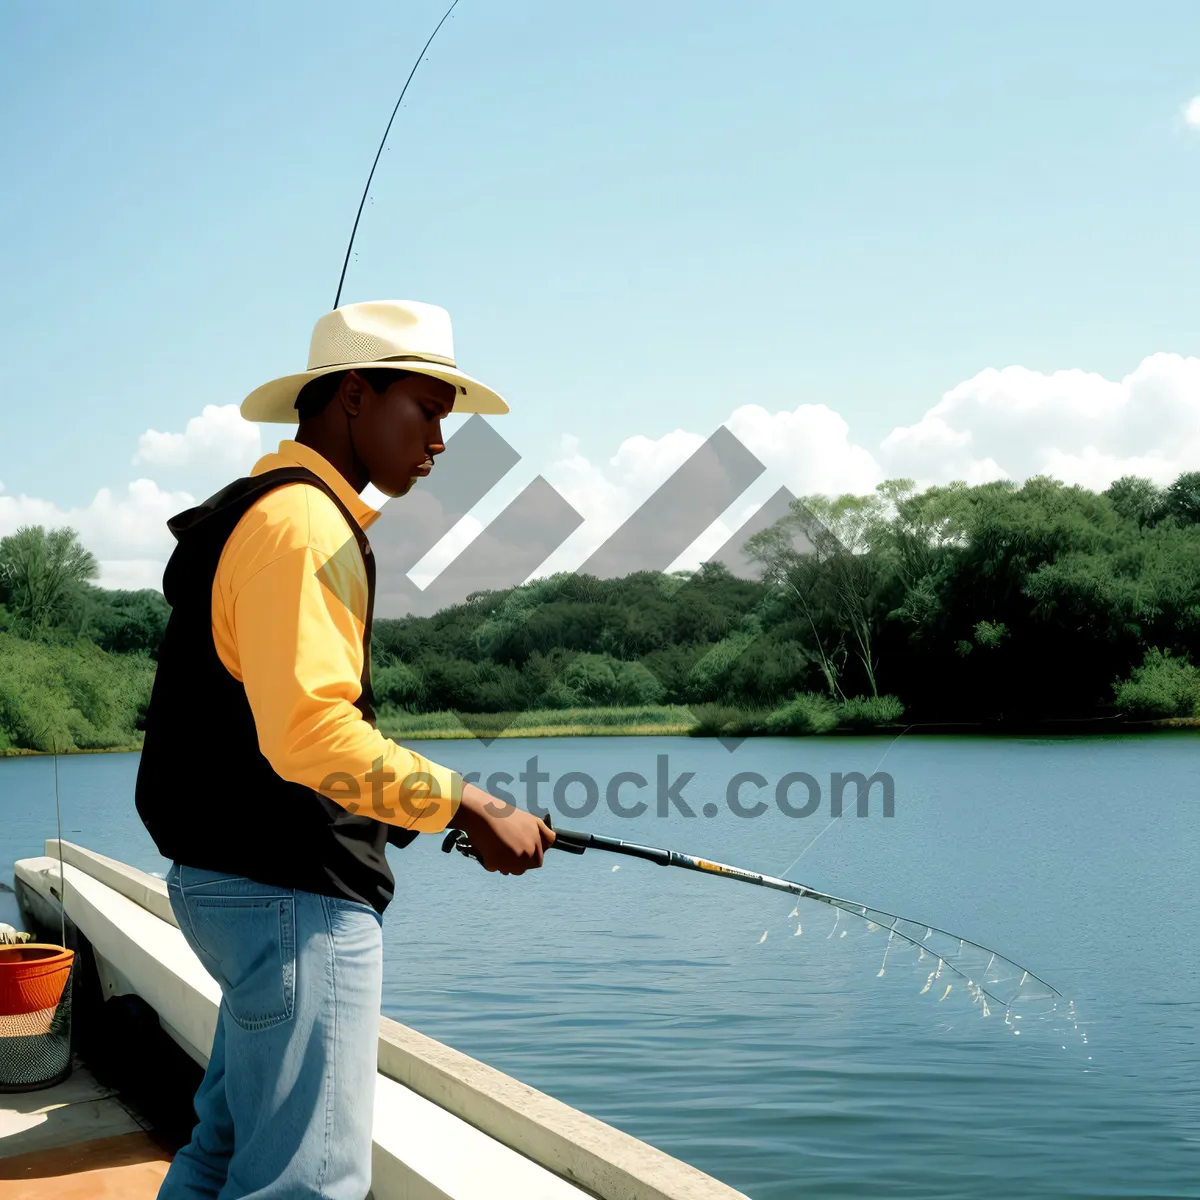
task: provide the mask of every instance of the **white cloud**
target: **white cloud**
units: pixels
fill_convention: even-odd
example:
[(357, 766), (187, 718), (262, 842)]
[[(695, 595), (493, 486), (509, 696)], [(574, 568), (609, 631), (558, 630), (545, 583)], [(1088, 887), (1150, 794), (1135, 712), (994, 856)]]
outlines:
[(1196, 96), (1189, 100), (1182, 108), (1184, 119), (1188, 125), (1194, 128), (1200, 128), (1200, 96)]
[(818, 493), (831, 494), (868, 492), (883, 478), (879, 464), (871, 452), (849, 440), (849, 425), (841, 416), (823, 404), (801, 404), (796, 409), (770, 413), (760, 405), (752, 404), (736, 409), (725, 424), (767, 468), (777, 486), (782, 483), (798, 495)]
[(101, 587), (121, 590), (162, 589), (162, 577), (165, 563), (157, 560), (147, 559), (130, 559), (128, 560), (100, 560), (100, 575), (94, 582)]
[(175, 542), (166, 527), (166, 519), (196, 503), (190, 493), (166, 491), (150, 479), (140, 478), (128, 484), (123, 494), (103, 487), (87, 506), (65, 509), (48, 500), (22, 495), (0, 494), (0, 538), (25, 525), (41, 525), (52, 529), (67, 526), (76, 529), (82, 542), (103, 565), (99, 582), (104, 586), (127, 586), (118, 580), (137, 578), (144, 581), (137, 586), (161, 587), (161, 572)]
[(173, 467), (192, 466), (221, 466), (245, 473), (261, 454), (260, 427), (241, 418), (238, 404), (221, 405), (206, 405), (200, 416), (190, 418), (183, 433), (164, 433), (151, 429), (141, 434), (133, 462)]
[(971, 484), (999, 478), (1021, 479), (1047, 473), (1065, 481), (1101, 490), (1122, 474), (1146, 475), (1163, 484), (1200, 463), (1200, 359), (1162, 353), (1149, 356), (1120, 382), (1076, 369), (1043, 373), (1020, 367), (988, 368), (948, 392), (917, 424), (895, 428), (883, 441), (879, 456), (888, 476), (910, 475), (925, 484), (965, 478)]

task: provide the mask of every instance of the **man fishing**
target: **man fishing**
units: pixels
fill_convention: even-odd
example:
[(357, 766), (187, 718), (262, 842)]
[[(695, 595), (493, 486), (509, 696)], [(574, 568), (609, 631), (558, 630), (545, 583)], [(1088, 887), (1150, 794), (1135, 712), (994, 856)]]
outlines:
[(222, 991), (209, 1065), (194, 1101), (199, 1122), (163, 1182), (160, 1200), (216, 1198), (363, 1200), (369, 1188), (382, 960), (381, 917), (395, 890), (384, 847), (448, 828), (462, 830), (488, 870), (517, 875), (539, 866), (555, 834), (538, 818), (493, 798), (454, 773), (386, 739), (375, 729), (370, 680), (370, 637), (376, 571), (365, 531), (378, 515), (358, 495), (369, 482), (391, 498), (406, 494), (445, 450), (440, 423), (450, 412), (507, 413), (505, 401), (455, 366), (449, 314), (435, 306), (409, 302), (373, 302), (339, 307), (316, 322), (307, 371), (275, 380), (250, 393), (241, 406), (247, 420), (298, 424), (297, 435), (257, 461), (251, 473), (168, 523), (178, 542), (163, 579), (172, 611), (160, 655), (137, 782), (137, 809), (170, 867), (169, 897), (184, 936)]

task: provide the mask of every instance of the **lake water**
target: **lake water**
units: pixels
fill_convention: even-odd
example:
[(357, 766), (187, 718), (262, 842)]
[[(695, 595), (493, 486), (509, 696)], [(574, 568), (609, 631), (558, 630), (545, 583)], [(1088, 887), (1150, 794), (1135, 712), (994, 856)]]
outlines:
[[(516, 880), (492, 876), (426, 837), (393, 858), (399, 892), (385, 919), (385, 1012), (704, 1169), (759, 1200), (805, 1196), (1022, 1197), (1200, 1196), (1200, 741), (1191, 736), (999, 740), (957, 738), (752, 740), (732, 752), (715, 742), (680, 739), (569, 739), (423, 743), (421, 750), (462, 771), (521, 773), (536, 753), (543, 800), (569, 771), (596, 781), (600, 805), (589, 817), (556, 822), (692, 852), (763, 871), (789, 873), (806, 884), (949, 928), (1010, 955), (1075, 999), (1080, 1028), (1029, 1018), (1018, 1037), (1000, 1012), (985, 1018), (961, 988), (923, 992), (927, 965), (895, 951), (880, 979), (885, 931), (831, 937), (833, 913), (802, 902), (798, 937), (790, 896), (599, 853), (552, 855), (544, 871)], [(132, 807), (136, 755), (95, 755), (59, 760), (65, 836), (149, 870), (164, 869)], [(0, 762), (0, 863), (36, 853), (54, 830), (52, 762), (16, 758)], [(829, 775), (880, 768), (895, 779), (895, 815), (883, 818), (877, 791), (868, 815), (830, 822)], [(779, 777), (808, 771), (825, 793), (812, 817), (785, 816), (772, 799)], [(636, 819), (620, 819), (605, 808), (605, 787), (621, 771), (641, 773), (650, 810)], [(741, 771), (765, 777), (767, 812), (749, 819), (729, 811), (726, 786)], [(656, 772), (694, 773), (681, 792), (696, 816), (656, 814)], [(587, 784), (577, 779), (565, 792), (569, 804), (584, 802)], [(628, 783), (618, 798), (631, 805), (640, 794)], [(759, 797), (749, 782), (740, 795), (747, 806)]]

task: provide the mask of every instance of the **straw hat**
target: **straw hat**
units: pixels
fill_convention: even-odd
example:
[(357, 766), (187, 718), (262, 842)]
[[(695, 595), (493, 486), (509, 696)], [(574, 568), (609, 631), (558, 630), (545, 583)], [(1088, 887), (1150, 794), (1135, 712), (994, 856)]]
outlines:
[(350, 369), (389, 368), (425, 374), (455, 385), (459, 393), (453, 409), (455, 413), (505, 414), (510, 408), (497, 393), (456, 368), (449, 312), (439, 306), (413, 301), (372, 301), (343, 306), (319, 318), (312, 334), (307, 371), (282, 377), (256, 388), (241, 404), (241, 415), (249, 421), (296, 423), (295, 401), (302, 387), (311, 380), (331, 372)]

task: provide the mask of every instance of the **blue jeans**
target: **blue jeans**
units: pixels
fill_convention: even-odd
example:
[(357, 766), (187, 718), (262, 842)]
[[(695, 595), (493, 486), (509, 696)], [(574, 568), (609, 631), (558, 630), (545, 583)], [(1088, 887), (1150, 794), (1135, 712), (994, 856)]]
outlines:
[(382, 918), (366, 904), (264, 885), (246, 879), (174, 864), (167, 877), (170, 900), (185, 938), (223, 991), (209, 1064), (194, 1101), (199, 1120), (189, 1144), (177, 1153), (159, 1193), (160, 1200), (364, 1200), (370, 1186), (373, 1111), (382, 980)]

